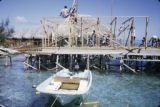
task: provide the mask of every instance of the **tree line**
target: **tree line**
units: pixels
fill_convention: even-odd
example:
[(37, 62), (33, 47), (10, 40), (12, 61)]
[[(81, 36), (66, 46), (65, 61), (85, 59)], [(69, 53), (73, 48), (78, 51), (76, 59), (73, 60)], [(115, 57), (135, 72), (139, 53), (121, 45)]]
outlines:
[(9, 18), (5, 18), (7, 19), (1, 21), (0, 24), (0, 45), (3, 45), (6, 41), (8, 37), (12, 37), (10, 36), (14, 33), (14, 29), (10, 27), (8, 26), (10, 26), (10, 22)]

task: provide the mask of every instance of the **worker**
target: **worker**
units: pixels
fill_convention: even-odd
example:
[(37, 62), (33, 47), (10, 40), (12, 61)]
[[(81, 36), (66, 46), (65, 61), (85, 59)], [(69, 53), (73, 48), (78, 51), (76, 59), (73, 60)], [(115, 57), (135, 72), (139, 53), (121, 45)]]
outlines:
[(138, 46), (145, 46), (145, 44), (146, 38), (144, 36), (142, 39), (142, 43)]
[(158, 36), (157, 35), (153, 35), (149, 41), (149, 43), (152, 42), (151, 45), (152, 43), (151, 47), (152, 46), (158, 47)]
[(155, 44), (155, 47), (158, 47), (158, 36), (157, 35), (153, 35), (153, 37), (152, 37)]
[(63, 6), (65, 7), (61, 10), (60, 15), (61, 16), (64, 18), (67, 18), (69, 15), (69, 11), (67, 7), (68, 6)]
[(92, 40), (92, 43), (94, 47), (96, 43), (96, 34), (94, 29), (93, 32), (91, 36)]
[(80, 68), (78, 63), (76, 59), (75, 62), (75, 66), (74, 67), (75, 71), (78, 71), (79, 69)]
[(101, 41), (101, 45), (104, 46), (106, 46), (106, 42), (107, 40), (106, 36), (103, 36)]

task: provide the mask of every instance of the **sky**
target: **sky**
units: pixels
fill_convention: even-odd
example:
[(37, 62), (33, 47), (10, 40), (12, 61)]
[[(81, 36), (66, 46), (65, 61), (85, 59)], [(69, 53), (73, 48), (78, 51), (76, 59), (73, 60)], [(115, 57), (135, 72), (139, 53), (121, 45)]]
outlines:
[[(112, 8), (112, 15), (115, 16), (149, 16), (149, 31), (148, 35), (156, 35), (160, 36), (160, 1), (158, 0), (78, 0), (78, 14), (82, 14), (96, 16), (110, 16), (111, 14), (111, 6)], [(0, 0), (0, 21), (5, 19), (8, 18), (10, 19), (10, 26), (14, 28), (16, 30), (20, 30), (34, 27), (40, 25), (40, 21), (43, 17), (47, 17), (58, 16), (62, 8), (66, 5), (69, 7), (71, 6), (73, 1), (71, 0)], [(142, 25), (137, 25), (140, 26)]]

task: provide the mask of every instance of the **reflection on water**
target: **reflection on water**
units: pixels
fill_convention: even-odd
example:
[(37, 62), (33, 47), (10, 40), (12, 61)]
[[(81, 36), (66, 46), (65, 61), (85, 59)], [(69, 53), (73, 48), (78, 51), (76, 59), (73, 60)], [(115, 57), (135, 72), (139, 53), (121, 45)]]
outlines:
[[(159, 104), (160, 106), (160, 78), (156, 76), (149, 76), (144, 74), (140, 75), (121, 73), (123, 74), (113, 73), (105, 73), (101, 74), (95, 71), (93, 71), (93, 83), (90, 90), (87, 94), (83, 96), (85, 102), (88, 101), (99, 101), (101, 107), (154, 107), (158, 107)], [(2, 104), (8, 107), (50, 107), (50, 106), (55, 98), (53, 96), (44, 94), (36, 95), (35, 93), (35, 89), (31, 86), (36, 85), (37, 85), (49, 77), (53, 72), (49, 71), (39, 72), (32, 70), (28, 71), (24, 71), (22, 62), (24, 59), (23, 55), (13, 56), (13, 66), (11, 67), (0, 66), (0, 104)], [(71, 102), (64, 105), (61, 100), (57, 100), (55, 105), (53, 106), (56, 107), (77, 107), (79, 102), (78, 101), (82, 99), (78, 96), (77, 98), (72, 100)], [(4, 59), (0, 59), (0, 65), (4, 64)], [(68, 98), (64, 99), (62, 100), (68, 100), (66, 99)]]

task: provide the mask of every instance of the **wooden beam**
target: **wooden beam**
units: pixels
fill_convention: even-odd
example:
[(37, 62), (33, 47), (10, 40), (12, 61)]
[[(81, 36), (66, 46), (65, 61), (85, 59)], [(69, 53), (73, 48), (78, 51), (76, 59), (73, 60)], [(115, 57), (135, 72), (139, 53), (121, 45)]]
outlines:
[(82, 48), (84, 45), (84, 43), (83, 38), (84, 40), (83, 35), (83, 20), (81, 16), (81, 38)]
[[(145, 18), (150, 16), (102, 16), (99, 18), (116, 18), (114, 17), (121, 18), (132, 18), (130, 17), (139, 18)], [(89, 17), (96, 18), (100, 16), (77, 16), (78, 19), (79, 17), (82, 18), (80, 17), (87, 18), (91, 18)], [(61, 17), (42, 17), (46, 19), (51, 19), (56, 18), (57, 19)]]
[(38, 69), (25, 62), (23, 62), (26, 66), (31, 67), (33, 69), (38, 70)]
[(133, 69), (126, 64), (124, 62), (123, 65), (133, 72), (136, 73), (138, 73), (134, 70), (136, 69)]
[[(62, 68), (65, 69), (67, 69), (61, 65), (60, 64), (56, 62), (56, 66), (57, 65)], [(57, 66), (56, 68), (58, 68)]]
[(100, 37), (99, 33), (100, 27), (100, 20), (98, 16), (97, 20), (97, 24), (96, 29), (97, 27), (96, 32), (97, 32), (96, 35), (96, 45), (99, 46), (100, 46)]
[(99, 105), (99, 102), (97, 101), (93, 101), (95, 102), (83, 102), (79, 105), (82, 106), (92, 106), (97, 107), (95, 106)]
[(146, 17), (146, 23), (145, 36), (145, 50), (147, 47), (147, 41), (148, 29), (148, 17)]
[(135, 41), (134, 42), (135, 34), (134, 36), (135, 31), (134, 33), (135, 29), (134, 22), (134, 17), (132, 21), (131, 36), (131, 47), (134, 48), (134, 43)]
[(87, 70), (91, 69), (90, 68), (90, 61), (89, 57), (91, 56), (87, 55)]

